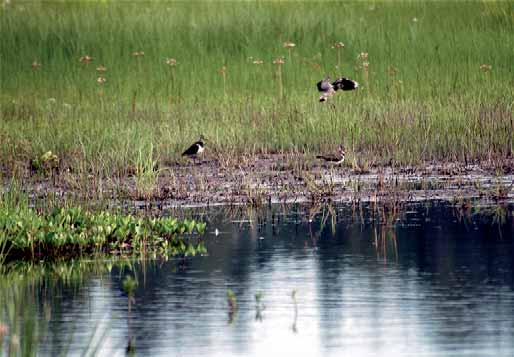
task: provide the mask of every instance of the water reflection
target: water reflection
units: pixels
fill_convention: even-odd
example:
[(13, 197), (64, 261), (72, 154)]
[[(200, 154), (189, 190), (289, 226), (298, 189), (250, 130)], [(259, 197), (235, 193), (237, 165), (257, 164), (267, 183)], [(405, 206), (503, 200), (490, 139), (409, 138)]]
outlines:
[[(20, 350), (28, 340), (40, 341), (31, 348), (41, 355), (90, 352), (100, 354), (247, 356), (275, 355), (322, 356), (356, 355), (363, 356), (388, 355), (401, 356), (482, 355), (511, 356), (514, 352), (514, 273), (513, 206), (492, 207), (461, 204), (449, 206), (440, 202), (429, 202), (422, 205), (376, 205), (289, 207), (274, 206), (270, 209), (241, 208), (229, 216), (222, 209), (202, 211), (202, 218), (208, 221), (210, 234), (206, 239), (209, 256), (164, 261), (78, 262), (18, 272), (17, 280), (0, 279), (1, 305), (16, 307), (23, 322), (34, 320), (36, 333), (18, 333)], [(0, 317), (12, 331), (20, 331), (4, 309)], [(4, 338), (2, 350), (9, 352), (12, 333)], [(138, 282), (129, 292), (126, 283), (128, 275)]]

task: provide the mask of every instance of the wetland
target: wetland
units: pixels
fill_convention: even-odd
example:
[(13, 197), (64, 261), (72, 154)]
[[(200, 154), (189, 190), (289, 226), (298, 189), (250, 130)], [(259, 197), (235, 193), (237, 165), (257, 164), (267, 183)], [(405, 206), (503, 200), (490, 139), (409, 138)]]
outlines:
[[(144, 2), (80, 1), (68, 2), (3, 0), (0, 17), (0, 355), (16, 356), (95, 355), (318, 356), (510, 356), (514, 355), (514, 61), (514, 16), (512, 1), (462, 2), (406, 2), (246, 1)], [(330, 95), (320, 104), (317, 81), (345, 76), (359, 83), (358, 89)], [(339, 147), (345, 148), (345, 161), (333, 166), (315, 157), (329, 154)], [(190, 159), (180, 154), (200, 137), (205, 138), (205, 152)]]

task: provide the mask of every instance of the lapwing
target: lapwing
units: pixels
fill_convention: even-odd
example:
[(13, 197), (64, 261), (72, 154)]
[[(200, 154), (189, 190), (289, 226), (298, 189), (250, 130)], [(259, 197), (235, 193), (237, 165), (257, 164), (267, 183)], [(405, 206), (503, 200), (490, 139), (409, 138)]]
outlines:
[(322, 94), (320, 98), (320, 102), (324, 102), (328, 99), (327, 98), (332, 96), (336, 93), (334, 87), (330, 81), (330, 80), (329, 76), (327, 78), (317, 83), (317, 87), (318, 89)]
[(182, 153), (182, 156), (186, 156), (194, 158), (203, 152), (205, 147), (203, 134), (201, 135), (199, 140), (191, 145), (191, 146)]
[(346, 91), (357, 89), (359, 85), (356, 81), (346, 78), (342, 78), (336, 79), (333, 83), (328, 76), (327, 78), (317, 83), (317, 88), (322, 94), (319, 100), (321, 102), (325, 102), (330, 97), (334, 95), (337, 90), (341, 90)]
[(337, 149), (337, 153), (333, 155), (319, 155), (315, 158), (320, 159), (330, 164), (335, 165), (340, 165), (344, 162), (345, 156), (345, 151), (342, 145), (339, 145)]

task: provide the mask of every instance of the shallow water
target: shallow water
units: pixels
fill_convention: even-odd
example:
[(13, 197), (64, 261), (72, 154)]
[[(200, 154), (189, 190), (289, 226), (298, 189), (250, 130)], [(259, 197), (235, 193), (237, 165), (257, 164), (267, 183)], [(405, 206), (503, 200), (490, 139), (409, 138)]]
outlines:
[[(379, 215), (390, 220), (381, 226), (371, 206), (357, 207), (339, 206), (330, 211), (326, 206), (315, 212), (299, 207), (284, 211), (278, 206), (256, 212), (245, 212), (234, 218), (218, 208), (203, 216), (209, 223), (206, 241), (208, 256), (162, 261), (136, 262), (133, 267), (139, 282), (129, 318), (127, 297), (121, 286), (122, 279), (133, 271), (127, 265), (90, 273), (70, 283), (59, 280), (35, 282), (37, 319), (47, 319), (46, 332), (37, 345), (38, 355), (81, 354), (86, 351), (103, 355), (125, 355), (129, 335), (133, 335), (136, 355), (197, 356), (343, 356), (514, 356), (514, 206), (455, 208), (440, 202), (426, 202), (402, 207), (402, 214)], [(229, 288), (235, 295), (238, 307), (231, 313), (226, 300)]]

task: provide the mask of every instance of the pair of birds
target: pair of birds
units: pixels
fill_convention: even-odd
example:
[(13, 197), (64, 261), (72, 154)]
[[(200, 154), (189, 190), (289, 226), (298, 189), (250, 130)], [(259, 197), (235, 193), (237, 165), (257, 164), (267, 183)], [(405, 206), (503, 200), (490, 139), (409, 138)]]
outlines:
[[(345, 158), (345, 152), (343, 146), (339, 145), (336, 153), (332, 155), (319, 155), (315, 157), (318, 159), (323, 160), (328, 163), (334, 165), (339, 165), (343, 163)], [(181, 155), (184, 156), (195, 157), (203, 152), (205, 148), (204, 138), (205, 137), (201, 136), (199, 141), (194, 143), (186, 150)]]
[[(327, 78), (317, 83), (318, 90), (322, 93), (319, 99), (320, 102), (324, 102), (328, 100), (328, 98), (333, 96), (338, 90), (347, 91), (354, 90), (358, 88), (359, 86), (358, 82), (344, 77), (336, 79), (333, 83), (328, 76)], [(340, 165), (344, 162), (345, 156), (345, 151), (343, 146), (339, 145), (335, 154), (329, 155), (319, 155), (315, 157), (322, 160), (328, 163), (334, 165)]]
[[(333, 96), (338, 90), (347, 91), (358, 89), (359, 84), (355, 81), (344, 77), (337, 79), (332, 83), (328, 76), (327, 78), (317, 83), (318, 90), (322, 93), (319, 100), (321, 102), (325, 102), (328, 98)], [(340, 145), (335, 155), (318, 155), (317, 158), (332, 164), (339, 165), (344, 162), (345, 154), (344, 148)], [(183, 152), (181, 156), (195, 157), (203, 152), (205, 148), (204, 137), (200, 135), (200, 139)]]
[(328, 100), (328, 98), (333, 96), (338, 90), (347, 91), (358, 89), (359, 85), (356, 81), (344, 77), (337, 79), (332, 83), (328, 76), (327, 78), (317, 83), (318, 90), (322, 93), (319, 99), (320, 102), (324, 102)]

